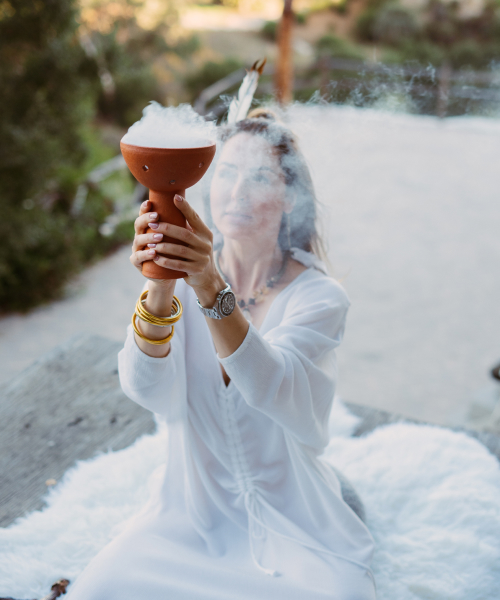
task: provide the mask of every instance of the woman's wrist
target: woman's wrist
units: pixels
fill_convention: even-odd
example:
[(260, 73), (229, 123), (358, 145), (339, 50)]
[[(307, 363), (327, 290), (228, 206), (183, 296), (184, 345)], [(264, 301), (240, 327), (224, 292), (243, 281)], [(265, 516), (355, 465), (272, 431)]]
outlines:
[(200, 303), (204, 307), (208, 308), (212, 307), (215, 303), (217, 296), (227, 285), (219, 273), (216, 273), (213, 278), (204, 285), (193, 288)]
[(156, 316), (161, 317), (166, 317), (170, 316), (172, 308), (172, 300), (175, 289), (176, 280), (166, 280), (158, 283), (150, 279), (148, 286), (148, 294), (145, 302), (147, 310)]

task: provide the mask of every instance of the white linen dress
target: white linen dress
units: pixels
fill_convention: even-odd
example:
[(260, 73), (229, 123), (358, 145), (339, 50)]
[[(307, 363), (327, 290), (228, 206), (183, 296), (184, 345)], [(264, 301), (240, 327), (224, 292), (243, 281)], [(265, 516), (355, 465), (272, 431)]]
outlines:
[[(375, 600), (375, 586), (369, 566), (375, 544), (367, 528), (342, 499), (339, 482), (331, 467), (320, 456), (328, 442), (328, 419), (333, 400), (336, 374), (334, 351), (342, 339), (349, 301), (341, 285), (311, 265), (276, 296), (259, 331), (252, 324), (241, 346), (229, 358), (218, 358), (206, 322), (198, 308), (193, 290), (181, 279), (175, 290), (184, 307), (183, 317), (176, 326), (170, 354), (164, 358), (147, 357), (136, 345), (130, 326), (124, 348), (119, 354), (119, 372), (123, 390), (132, 400), (165, 418), (169, 427), (167, 461), (147, 506), (132, 523), (94, 558), (69, 591), (68, 600)], [(312, 262), (305, 252), (297, 251), (293, 257), (307, 264)], [(231, 380), (226, 388), (219, 363), (223, 365)]]

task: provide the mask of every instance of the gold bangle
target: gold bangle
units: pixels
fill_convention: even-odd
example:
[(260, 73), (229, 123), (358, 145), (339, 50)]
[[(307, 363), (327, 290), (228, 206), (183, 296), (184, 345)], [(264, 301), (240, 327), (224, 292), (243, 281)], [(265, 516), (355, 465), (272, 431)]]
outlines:
[(141, 339), (150, 344), (155, 345), (162, 345), (170, 342), (173, 337), (174, 333), (174, 327), (172, 324), (170, 334), (166, 338), (159, 340), (153, 340), (143, 335), (139, 330), (136, 323), (136, 319), (137, 315), (134, 313), (132, 317), (132, 322), (133, 328), (135, 332)]
[(181, 318), (183, 311), (182, 305), (176, 296), (173, 297), (172, 309), (172, 313), (170, 317), (159, 317), (151, 313), (145, 309), (144, 305), (148, 294), (148, 290), (144, 290), (136, 304), (135, 314), (144, 321), (157, 326), (162, 326), (164, 327), (169, 326), (175, 323)]
[(183, 313), (183, 308), (181, 303), (176, 296), (173, 297), (172, 308), (172, 313), (170, 317), (159, 317), (151, 313), (144, 307), (148, 293), (148, 290), (144, 290), (136, 304), (135, 313), (140, 319), (150, 324), (161, 327), (165, 327), (170, 326), (177, 322), (181, 317)]

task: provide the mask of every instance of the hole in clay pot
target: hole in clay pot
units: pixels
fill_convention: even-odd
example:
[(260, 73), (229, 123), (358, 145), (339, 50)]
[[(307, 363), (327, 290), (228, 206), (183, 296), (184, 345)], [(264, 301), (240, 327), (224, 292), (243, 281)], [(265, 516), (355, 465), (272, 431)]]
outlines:
[(143, 171), (148, 171), (149, 169), (150, 168), (146, 165), (145, 165), (142, 167)]
[(175, 180), (170, 180), (170, 184), (175, 184)]
[(200, 162), (199, 164), (199, 168), (202, 168), (204, 166), (204, 162)]

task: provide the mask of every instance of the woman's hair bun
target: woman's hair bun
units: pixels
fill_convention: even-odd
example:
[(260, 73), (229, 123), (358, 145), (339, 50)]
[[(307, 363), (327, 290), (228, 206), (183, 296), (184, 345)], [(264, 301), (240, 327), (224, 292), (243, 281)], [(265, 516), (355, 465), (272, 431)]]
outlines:
[(279, 121), (276, 113), (269, 108), (260, 107), (252, 110), (248, 113), (247, 118), (252, 119), (258, 118), (259, 119), (264, 119), (275, 122)]

